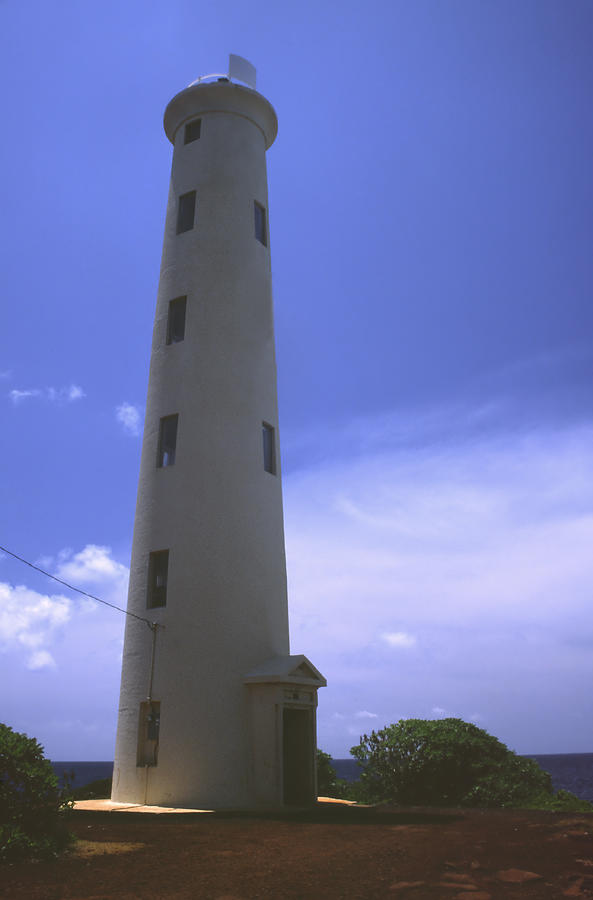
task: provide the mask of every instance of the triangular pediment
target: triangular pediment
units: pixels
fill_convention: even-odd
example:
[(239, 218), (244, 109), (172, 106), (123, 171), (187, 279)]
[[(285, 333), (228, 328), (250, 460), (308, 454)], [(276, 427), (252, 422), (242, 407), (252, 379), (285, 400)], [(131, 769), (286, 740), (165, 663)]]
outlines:
[(305, 662), (303, 662), (294, 669), (290, 674), (296, 676), (303, 676), (307, 678), (316, 678), (320, 676), (316, 669), (309, 664)]
[(304, 684), (319, 687), (326, 686), (326, 679), (303, 654), (295, 655), (278, 656), (272, 657), (250, 671), (244, 678), (245, 683), (271, 683)]

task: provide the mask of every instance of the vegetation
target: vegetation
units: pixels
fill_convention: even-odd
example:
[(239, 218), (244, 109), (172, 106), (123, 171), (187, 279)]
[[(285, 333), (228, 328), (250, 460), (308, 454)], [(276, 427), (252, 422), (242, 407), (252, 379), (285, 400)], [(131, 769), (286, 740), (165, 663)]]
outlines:
[(585, 800), (581, 799), (571, 792), (561, 789), (555, 793), (535, 795), (527, 803), (522, 804), (523, 808), (542, 809), (554, 811), (577, 812), (593, 812), (593, 805)]
[(332, 759), (331, 755), (317, 748), (317, 790), (318, 796), (334, 797), (341, 796), (338, 792), (342, 783), (338, 778), (335, 770), (332, 765)]
[(14, 731), (4, 724), (0, 724), (0, 862), (28, 857), (47, 858), (54, 856), (71, 842), (71, 837), (66, 829), (65, 814), (70, 804), (62, 798), (51, 764), (44, 756), (42, 747), (35, 739)]
[(483, 729), (459, 719), (448, 718), (439, 720), (407, 719), (362, 737), (361, 742), (350, 751), (363, 767), (359, 782), (353, 787), (357, 799), (368, 802), (391, 800), (402, 805), (541, 808), (571, 810), (591, 810), (593, 806), (565, 791), (554, 793), (550, 775), (541, 769), (535, 761), (519, 756)]
[(108, 777), (103, 779), (97, 779), (81, 787), (71, 790), (71, 796), (73, 800), (102, 799), (108, 799), (111, 795), (112, 783), (112, 779)]

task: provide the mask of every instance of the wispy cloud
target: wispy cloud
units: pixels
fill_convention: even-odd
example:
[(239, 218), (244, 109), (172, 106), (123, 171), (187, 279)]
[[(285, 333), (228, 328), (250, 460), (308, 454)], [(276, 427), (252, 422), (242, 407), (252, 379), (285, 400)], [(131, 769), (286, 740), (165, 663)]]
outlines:
[(32, 653), (28, 661), (28, 668), (32, 670), (37, 670), (43, 668), (55, 668), (56, 664), (54, 659), (50, 652), (46, 650), (37, 650)]
[(67, 400), (72, 401), (84, 398), (86, 395), (80, 386), (76, 385), (71, 385), (67, 391)]
[(117, 421), (121, 424), (125, 432), (133, 436), (138, 436), (141, 432), (141, 414), (139, 408), (126, 402), (124, 402), (116, 407), (115, 413)]
[[(568, 685), (585, 720), (593, 711), (582, 686), (593, 678), (593, 626), (589, 610), (593, 581), (593, 427), (573, 427), (558, 431), (539, 431), (394, 448), (304, 470), (284, 478), (287, 552), (291, 606), (291, 642), (295, 652), (305, 652), (327, 677), (332, 689), (320, 694), (320, 742), (353, 733), (331, 715), (345, 707), (376, 710), (379, 726), (406, 716), (431, 716), (437, 684), (443, 700), (437, 705), (470, 720), (479, 708), (485, 726), (504, 739), (506, 728), (521, 736), (525, 753), (549, 743), (549, 720), (563, 721), (567, 735), (574, 726), (563, 699)], [(581, 728), (580, 747), (587, 741)]]
[(341, 460), (354, 455), (377, 458), (413, 449), (424, 453), (425, 449), (446, 442), (452, 446), (459, 445), (460, 438), (469, 442), (493, 441), (512, 430), (517, 436), (542, 429), (565, 431), (583, 424), (583, 409), (590, 420), (590, 373), (593, 356), (591, 342), (585, 339), (579, 343), (557, 348), (552, 352), (535, 354), (498, 366), (476, 378), (467, 380), (445, 404), (419, 403), (393, 411), (389, 409), (364, 416), (350, 417), (341, 422), (320, 421), (313, 430), (283, 428), (282, 446), (285, 471), (294, 466), (309, 468), (313, 464), (323, 465), (326, 459)]
[(16, 389), (9, 391), (9, 396), (14, 405), (18, 405), (27, 400), (34, 398), (39, 398), (52, 403), (61, 404), (70, 403), (84, 398), (86, 395), (83, 389), (79, 385), (71, 384), (71, 385), (59, 388), (49, 387), (44, 388)]
[(415, 637), (405, 632), (397, 631), (399, 632), (386, 632), (381, 635), (381, 639), (386, 642), (389, 646), (399, 648), (409, 648), (415, 646), (417, 642)]
[(42, 392), (38, 389), (22, 390), (14, 389), (9, 392), (9, 395), (13, 403), (16, 405), (20, 403), (25, 400), (35, 397), (41, 396)]
[(6, 379), (10, 378), (12, 374), (12, 370), (0, 370), (0, 379)]

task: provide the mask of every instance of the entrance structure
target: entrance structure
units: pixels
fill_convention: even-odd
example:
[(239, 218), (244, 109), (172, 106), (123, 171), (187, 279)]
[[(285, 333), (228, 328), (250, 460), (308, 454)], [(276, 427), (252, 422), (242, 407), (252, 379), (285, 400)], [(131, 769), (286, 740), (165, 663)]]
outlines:
[(277, 120), (273, 107), (255, 88), (254, 71), (246, 61), (231, 56), (230, 75), (198, 80), (169, 101), (163, 125), (174, 149), (153, 340), (132, 557), (115, 759), (112, 800), (155, 805), (218, 808), (311, 803), (315, 800), (316, 694), (326, 680), (304, 656), (290, 656), (281, 485), (265, 153), (277, 135)]

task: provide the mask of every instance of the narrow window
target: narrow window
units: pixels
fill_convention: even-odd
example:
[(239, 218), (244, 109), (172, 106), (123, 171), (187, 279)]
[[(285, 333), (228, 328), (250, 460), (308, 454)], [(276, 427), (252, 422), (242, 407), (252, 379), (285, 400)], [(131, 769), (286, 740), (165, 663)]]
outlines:
[(201, 131), (201, 119), (196, 119), (186, 124), (184, 132), (184, 144), (187, 144), (199, 139)]
[(178, 418), (178, 414), (160, 418), (158, 454), (157, 461), (157, 467), (168, 467), (174, 465), (175, 461)]
[(183, 341), (185, 332), (186, 306), (186, 297), (184, 296), (170, 301), (168, 308), (167, 333), (166, 344), (177, 343)]
[(158, 751), (160, 724), (160, 701), (146, 701), (140, 703), (137, 754), (137, 766), (156, 766), (158, 762)]
[(276, 474), (275, 445), (275, 431), (273, 427), (264, 422), (262, 423), (263, 445), (263, 452), (264, 470), (272, 474)]
[(266, 209), (254, 200), (255, 228), (255, 235), (257, 240), (261, 242), (265, 246), (267, 246)]
[(178, 207), (177, 226), (176, 233), (179, 234), (187, 231), (193, 229), (194, 225), (194, 221), (196, 198), (196, 191), (191, 191), (179, 196), (178, 203)]
[(147, 607), (148, 609), (166, 606), (167, 592), (168, 569), (169, 549), (149, 553), (148, 591), (147, 592)]

